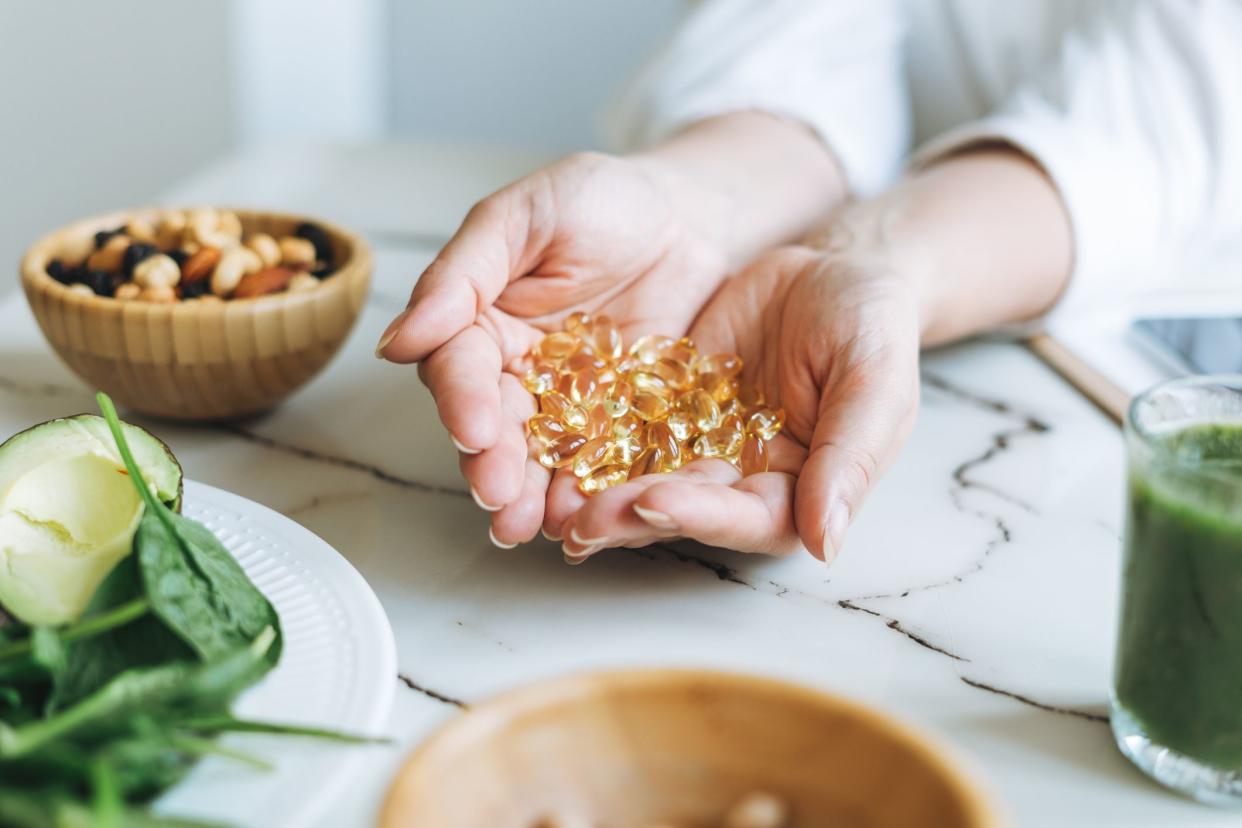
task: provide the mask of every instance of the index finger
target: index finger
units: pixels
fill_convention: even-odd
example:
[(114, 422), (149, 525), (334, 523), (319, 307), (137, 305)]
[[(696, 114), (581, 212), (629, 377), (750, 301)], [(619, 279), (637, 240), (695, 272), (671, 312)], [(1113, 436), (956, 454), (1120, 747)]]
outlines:
[(421, 361), (467, 327), (494, 302), (510, 281), (527, 271), (532, 254), (527, 249), (530, 224), (529, 201), (521, 195), (522, 181), (482, 200), (470, 210), (457, 231), (419, 278), (414, 288), (407, 308), (389, 325), (376, 347), (376, 355), (393, 362), (404, 363)]

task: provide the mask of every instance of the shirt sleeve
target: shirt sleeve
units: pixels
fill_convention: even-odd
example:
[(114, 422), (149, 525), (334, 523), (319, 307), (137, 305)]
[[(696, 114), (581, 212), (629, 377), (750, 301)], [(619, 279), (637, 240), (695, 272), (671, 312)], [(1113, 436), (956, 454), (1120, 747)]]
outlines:
[(759, 110), (803, 122), (817, 134), (835, 155), (854, 194), (869, 195), (899, 176), (909, 145), (910, 128), (901, 50), (901, 15), (891, 0), (705, 0), (697, 4), (666, 46), (633, 79), (605, 120), (606, 131), (613, 143), (627, 150), (655, 143), (695, 121), (736, 111)]
[(1211, 261), (1213, 251), (1236, 247), (1242, 224), (1242, 92), (1242, 4), (1234, 0), (1153, 0), (1114, 6), (1112, 12), (1067, 35), (1054, 62), (1032, 82), (1020, 87), (995, 114), (933, 139), (914, 155), (917, 167), (973, 144), (996, 140), (1015, 146), (1040, 164), (1058, 189), (1070, 217), (1075, 241), (1074, 274), (1056, 311), (1097, 309), (1137, 295), (1182, 285), (1197, 267), (1192, 261)]

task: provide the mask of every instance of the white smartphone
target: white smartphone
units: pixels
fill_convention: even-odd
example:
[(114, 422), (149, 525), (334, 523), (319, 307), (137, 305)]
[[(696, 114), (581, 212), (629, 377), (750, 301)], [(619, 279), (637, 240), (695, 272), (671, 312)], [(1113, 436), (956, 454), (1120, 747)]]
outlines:
[(1160, 361), (1168, 368), (1182, 374), (1242, 373), (1242, 317), (1186, 317), (1182, 318), (1147, 318), (1136, 320), (1132, 325), (1131, 332), (1134, 340), (1149, 354)]

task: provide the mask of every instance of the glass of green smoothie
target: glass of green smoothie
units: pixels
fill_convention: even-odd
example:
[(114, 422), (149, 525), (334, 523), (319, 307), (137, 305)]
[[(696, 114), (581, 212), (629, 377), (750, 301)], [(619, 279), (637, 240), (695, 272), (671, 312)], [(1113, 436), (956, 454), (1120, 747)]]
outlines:
[(1118, 746), (1138, 767), (1163, 784), (1207, 803), (1242, 805), (1242, 379), (1241, 375), (1196, 377), (1167, 382), (1137, 397), (1131, 406), (1125, 428), (1129, 474), (1119, 632), (1111, 707), (1111, 724)]

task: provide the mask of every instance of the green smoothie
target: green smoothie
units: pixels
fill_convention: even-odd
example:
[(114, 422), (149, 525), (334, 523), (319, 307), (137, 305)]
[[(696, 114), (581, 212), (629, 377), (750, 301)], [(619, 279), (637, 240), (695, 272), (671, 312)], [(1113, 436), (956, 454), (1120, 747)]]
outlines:
[(1128, 518), (1125, 542), (1120, 628), (1114, 687), (1116, 702), (1136, 720), (1151, 741), (1221, 770), (1242, 770), (1242, 424), (1192, 426), (1155, 437), (1151, 457), (1131, 469)]

